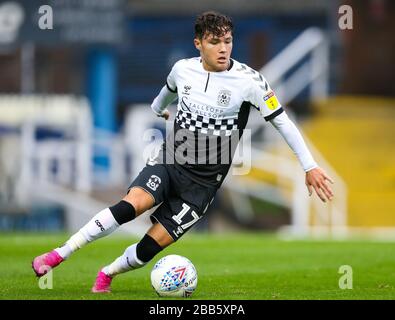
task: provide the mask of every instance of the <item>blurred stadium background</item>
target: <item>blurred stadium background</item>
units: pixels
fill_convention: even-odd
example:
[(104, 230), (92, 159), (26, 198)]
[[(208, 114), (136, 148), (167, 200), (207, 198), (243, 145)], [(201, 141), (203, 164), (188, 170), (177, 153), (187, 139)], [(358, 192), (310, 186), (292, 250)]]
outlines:
[[(211, 8), (231, 15), (236, 25), (233, 57), (260, 71), (268, 79), (287, 111), (298, 124), (319, 163), (334, 179), (335, 200), (324, 205), (315, 197), (309, 198), (304, 183), (304, 173), (282, 138), (253, 111), (250, 117), (251, 157), (235, 159), (235, 173), (240, 173), (251, 164), (251, 171), (247, 175), (230, 173), (213, 206), (194, 232), (221, 232), (239, 230), (277, 231), (287, 235), (302, 236), (347, 237), (355, 234), (395, 238), (395, 37), (395, 2), (387, 0), (340, 1), (312, 0), (278, 1), (273, 0), (225, 1), (146, 0), (76, 1), (8, 0), (0, 3), (0, 232), (53, 231), (73, 232), (98, 211), (118, 201), (145, 162), (147, 146), (158, 143), (150, 129), (164, 130), (164, 121), (155, 117), (148, 106), (162, 87), (173, 63), (179, 59), (199, 55), (193, 45), (193, 22), (198, 13)], [(143, 235), (149, 224), (148, 213), (120, 229), (134, 236)], [(353, 30), (340, 30), (339, 25), (339, 6), (350, 5), (353, 10)], [(38, 23), (45, 11), (39, 12), (41, 5), (49, 5), (53, 10), (53, 29), (41, 30)]]

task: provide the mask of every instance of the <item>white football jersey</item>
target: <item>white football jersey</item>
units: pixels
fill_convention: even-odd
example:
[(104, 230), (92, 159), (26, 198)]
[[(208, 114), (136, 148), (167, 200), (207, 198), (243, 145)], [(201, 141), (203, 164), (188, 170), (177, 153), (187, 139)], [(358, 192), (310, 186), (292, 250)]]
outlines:
[(241, 130), (245, 128), (246, 120), (241, 123), (240, 114), (243, 103), (256, 108), (266, 120), (272, 119), (283, 111), (281, 106), (265, 78), (259, 73), (253, 69), (232, 59), (229, 69), (222, 72), (209, 72), (204, 69), (200, 57), (179, 60), (173, 67), (167, 78), (167, 86), (169, 90), (178, 94), (178, 100), (176, 120), (181, 127), (193, 131), (197, 130), (204, 134), (223, 135), (229, 136), (233, 130)]
[[(167, 78), (167, 88), (178, 95), (177, 113), (174, 124), (174, 135), (180, 134), (191, 133), (193, 138), (187, 136), (185, 140), (166, 141), (163, 146), (167, 159), (177, 158), (177, 148), (181, 147), (189, 150), (196, 150), (189, 153), (190, 157), (185, 161), (175, 160), (174, 165), (193, 180), (203, 185), (219, 187), (222, 183), (231, 165), (235, 149), (228, 139), (240, 138), (247, 123), (251, 106), (255, 107), (267, 121), (272, 119), (284, 111), (265, 78), (261, 74), (251, 68), (232, 59), (228, 69), (221, 72), (209, 72), (204, 69), (200, 57), (179, 60), (173, 67)], [(165, 161), (163, 152), (158, 158)]]

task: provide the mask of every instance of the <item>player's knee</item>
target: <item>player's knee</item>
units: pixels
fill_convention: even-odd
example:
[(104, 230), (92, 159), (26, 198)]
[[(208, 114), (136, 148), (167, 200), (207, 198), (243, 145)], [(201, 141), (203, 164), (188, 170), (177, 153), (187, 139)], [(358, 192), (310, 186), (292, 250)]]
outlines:
[(134, 206), (130, 203), (126, 201), (122, 200), (119, 203), (113, 206), (109, 207), (110, 210), (114, 218), (117, 222), (120, 226), (121, 225), (132, 220), (136, 217), (136, 211)]
[(132, 204), (135, 209), (136, 216), (138, 216), (147, 210), (153, 207), (154, 203), (154, 200), (152, 196), (145, 191), (139, 188), (134, 188), (130, 190), (130, 192), (125, 196), (124, 200)]
[(136, 250), (136, 254), (138, 259), (145, 263), (149, 262), (151, 259), (163, 249), (152, 237), (147, 234), (140, 240), (140, 241), (137, 245)]

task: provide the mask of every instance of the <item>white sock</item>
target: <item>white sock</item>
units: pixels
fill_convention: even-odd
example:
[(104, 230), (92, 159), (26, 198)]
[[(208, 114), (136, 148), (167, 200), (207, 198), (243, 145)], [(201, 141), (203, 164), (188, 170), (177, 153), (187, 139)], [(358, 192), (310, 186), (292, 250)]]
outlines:
[(88, 243), (105, 236), (111, 233), (116, 230), (119, 226), (108, 207), (97, 214), (84, 226), (67, 241), (64, 245), (60, 247), (55, 249), (55, 250), (63, 259), (67, 259), (71, 254), (87, 244)]
[(113, 277), (118, 274), (123, 273), (127, 271), (136, 269), (141, 267), (145, 265), (146, 263), (137, 258), (136, 250), (137, 244), (133, 244), (126, 249), (123, 255), (119, 257), (113, 262), (109, 265), (103, 268), (102, 272), (111, 277)]

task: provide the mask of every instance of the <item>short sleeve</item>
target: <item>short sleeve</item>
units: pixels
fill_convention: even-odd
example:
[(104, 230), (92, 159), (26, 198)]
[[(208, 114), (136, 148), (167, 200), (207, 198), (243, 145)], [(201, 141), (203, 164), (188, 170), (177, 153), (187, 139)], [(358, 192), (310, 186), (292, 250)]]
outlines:
[(177, 91), (177, 80), (178, 76), (177, 74), (179, 67), (179, 61), (175, 63), (170, 72), (167, 78), (166, 85), (169, 91), (176, 93)]
[(267, 122), (283, 112), (283, 109), (274, 92), (270, 87), (268, 83), (265, 78), (261, 75), (257, 78), (253, 78), (251, 81), (248, 100), (254, 107), (258, 109)]

